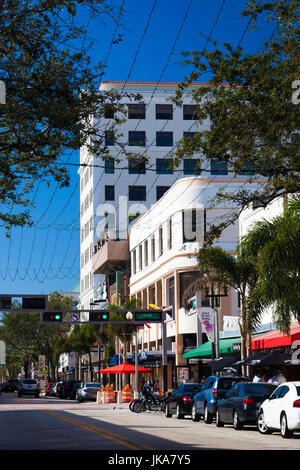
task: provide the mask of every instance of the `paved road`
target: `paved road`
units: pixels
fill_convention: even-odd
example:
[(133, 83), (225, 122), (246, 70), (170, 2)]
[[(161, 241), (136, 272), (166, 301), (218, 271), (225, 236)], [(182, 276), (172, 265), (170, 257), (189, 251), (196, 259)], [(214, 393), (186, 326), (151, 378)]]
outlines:
[(193, 450), (212, 450), (216, 449), (237, 450), (300, 450), (300, 433), (295, 434), (292, 439), (283, 439), (279, 433), (265, 436), (260, 435), (254, 427), (249, 426), (240, 431), (235, 431), (230, 425), (223, 428), (216, 428), (215, 424), (207, 425), (202, 421), (195, 423), (188, 417), (179, 421), (175, 417), (168, 419), (161, 413), (148, 412), (139, 414), (130, 413), (127, 405), (101, 405), (91, 402), (79, 404), (75, 401), (65, 400), (42, 396), (38, 399), (31, 397), (17, 398), (16, 394), (10, 393), (0, 396), (0, 450), (109, 450), (114, 451), (123, 450), (135, 452), (141, 450), (155, 451), (170, 450), (174, 451)]

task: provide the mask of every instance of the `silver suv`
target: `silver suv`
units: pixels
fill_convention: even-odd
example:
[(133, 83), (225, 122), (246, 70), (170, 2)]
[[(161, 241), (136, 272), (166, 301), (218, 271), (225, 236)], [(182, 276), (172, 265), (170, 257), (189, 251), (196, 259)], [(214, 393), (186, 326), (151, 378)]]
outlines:
[(38, 398), (40, 393), (40, 389), (37, 380), (28, 378), (23, 378), (20, 382), (18, 386), (18, 397), (21, 397), (22, 395), (29, 394), (34, 395)]

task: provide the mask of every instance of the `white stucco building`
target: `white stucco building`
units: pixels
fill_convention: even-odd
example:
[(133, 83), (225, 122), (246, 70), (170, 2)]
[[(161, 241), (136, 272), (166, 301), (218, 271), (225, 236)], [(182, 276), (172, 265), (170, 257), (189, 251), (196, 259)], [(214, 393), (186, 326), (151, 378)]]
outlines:
[[(135, 167), (123, 151), (123, 154), (108, 133), (106, 143), (115, 162), (104, 161), (87, 154), (86, 148), (82, 148), (80, 154), (80, 163), (90, 165), (79, 169), (80, 183), (80, 210), (81, 230), (80, 253), (81, 257), (80, 296), (81, 308), (89, 308), (90, 302), (102, 296), (104, 276), (109, 277), (109, 286), (105, 286), (109, 297), (115, 281), (115, 270), (129, 274), (128, 257), (122, 258), (128, 246), (127, 235), (128, 224), (139, 214), (146, 212), (176, 181), (184, 176), (195, 175), (195, 167), (197, 163), (197, 157), (184, 159), (179, 168), (174, 169), (170, 167), (170, 156), (177, 142), (185, 136), (191, 136), (198, 130), (197, 123), (196, 108), (191, 99), (189, 90), (184, 93), (183, 106), (179, 108), (172, 104), (170, 99), (175, 93), (178, 83), (128, 82), (106, 81), (101, 84), (100, 91), (116, 90), (124, 94), (123, 103), (128, 104), (128, 119), (116, 130), (123, 135), (119, 140), (127, 151), (147, 157), (147, 162)], [(205, 177), (220, 175), (227, 175), (227, 169), (216, 161), (206, 166), (201, 175)], [(97, 124), (108, 129), (112, 118), (109, 113)], [(127, 93), (139, 93), (143, 100), (135, 103), (128, 98)], [(110, 240), (116, 239), (124, 243), (102, 246), (108, 234)], [(194, 84), (188, 89), (196, 88), (204, 84)]]

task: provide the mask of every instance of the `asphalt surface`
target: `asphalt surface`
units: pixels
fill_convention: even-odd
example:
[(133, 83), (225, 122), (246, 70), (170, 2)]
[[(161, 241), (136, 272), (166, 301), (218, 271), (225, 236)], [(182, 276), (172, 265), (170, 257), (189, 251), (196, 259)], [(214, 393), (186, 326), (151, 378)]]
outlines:
[(139, 414), (131, 413), (127, 404), (100, 404), (93, 402), (78, 403), (74, 401), (42, 396), (38, 399), (28, 396), (18, 398), (16, 394), (10, 393), (0, 395), (0, 451), (29, 450), (96, 450), (116, 452), (125, 451), (133, 453), (146, 450), (150, 454), (156, 451), (170, 451), (177, 452), (207, 450), (300, 450), (300, 433), (295, 433), (293, 439), (283, 439), (279, 432), (264, 436), (260, 435), (254, 426), (247, 426), (240, 431), (236, 431), (229, 425), (222, 428), (216, 428), (215, 424), (207, 425), (202, 420), (197, 423), (193, 422), (190, 417), (179, 420), (174, 417), (167, 419), (162, 412), (146, 412)]

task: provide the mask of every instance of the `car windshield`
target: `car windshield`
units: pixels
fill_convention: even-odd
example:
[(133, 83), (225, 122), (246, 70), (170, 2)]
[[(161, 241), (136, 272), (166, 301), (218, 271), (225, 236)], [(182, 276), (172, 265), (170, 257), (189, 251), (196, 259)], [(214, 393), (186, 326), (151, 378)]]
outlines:
[(23, 382), (25, 384), (36, 384), (37, 382), (36, 380), (30, 379), (24, 379)]
[(98, 389), (101, 385), (98, 383), (88, 383), (84, 385), (87, 387), (92, 387), (90, 388), (94, 387), (98, 387)]
[(266, 395), (266, 394), (270, 395), (277, 387), (276, 385), (268, 384), (257, 383), (253, 384), (245, 384), (243, 387), (244, 391), (246, 394), (259, 395)]
[(300, 395), (300, 386), (296, 386), (297, 394), (299, 397)]

